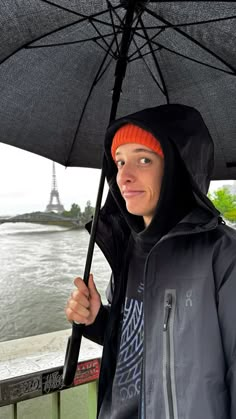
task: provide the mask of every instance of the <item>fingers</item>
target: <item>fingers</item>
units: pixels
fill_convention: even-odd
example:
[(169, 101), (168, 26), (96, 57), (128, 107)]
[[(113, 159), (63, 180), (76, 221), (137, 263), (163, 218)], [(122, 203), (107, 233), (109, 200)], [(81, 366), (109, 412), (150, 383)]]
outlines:
[(88, 285), (90, 297), (93, 298), (95, 296), (99, 295), (99, 294), (96, 287), (93, 277), (92, 273), (91, 275), (90, 273), (89, 278)]
[(74, 281), (76, 288), (71, 294), (71, 296), (68, 301), (65, 310), (66, 316), (69, 321), (75, 321), (79, 323), (85, 324), (89, 324), (90, 310), (90, 291), (84, 282), (82, 278), (76, 277)]
[(65, 310), (66, 317), (69, 322), (74, 322), (85, 325), (89, 325), (90, 323), (87, 317), (83, 316), (77, 312), (74, 311), (69, 308), (71, 307), (67, 307)]
[(89, 306), (89, 302), (88, 299), (79, 298), (79, 300), (76, 300), (71, 297), (68, 301), (67, 305), (65, 309), (66, 316), (69, 321), (75, 321), (79, 323), (86, 324), (88, 323), (90, 314)]
[(75, 277), (74, 283), (76, 287), (77, 287), (79, 291), (88, 297), (89, 297), (89, 292), (88, 288), (85, 283), (81, 277), (77, 277), (76, 279)]
[(82, 279), (83, 278), (77, 277), (74, 281), (76, 288), (71, 294), (71, 296), (68, 301), (65, 310), (66, 316), (69, 321), (73, 321), (87, 325), (93, 323), (99, 310), (101, 303), (101, 299), (100, 295), (97, 290), (93, 279), (93, 275), (91, 273), (89, 277), (88, 288)]
[(69, 300), (71, 303), (71, 308), (75, 310), (75, 311), (79, 309), (79, 305), (88, 309), (90, 305), (89, 298), (89, 297), (78, 290), (74, 290), (76, 291), (72, 292), (71, 297)]

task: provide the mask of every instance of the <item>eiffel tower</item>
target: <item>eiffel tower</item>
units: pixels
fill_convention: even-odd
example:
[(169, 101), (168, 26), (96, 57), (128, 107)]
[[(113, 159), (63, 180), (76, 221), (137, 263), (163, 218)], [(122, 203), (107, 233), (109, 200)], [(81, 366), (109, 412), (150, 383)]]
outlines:
[[(48, 212), (55, 211), (58, 213), (60, 213), (64, 211), (64, 208), (60, 201), (58, 189), (57, 190), (56, 174), (55, 167), (55, 163), (53, 162), (52, 181), (52, 188), (50, 194), (50, 199), (45, 211)], [(53, 203), (53, 200), (55, 197), (56, 203)]]

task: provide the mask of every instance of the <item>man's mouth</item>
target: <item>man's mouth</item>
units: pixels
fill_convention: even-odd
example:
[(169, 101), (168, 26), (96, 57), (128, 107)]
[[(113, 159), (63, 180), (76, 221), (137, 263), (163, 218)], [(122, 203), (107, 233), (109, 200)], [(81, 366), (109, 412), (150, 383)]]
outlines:
[(123, 193), (123, 197), (126, 199), (136, 197), (141, 195), (145, 192), (144, 191), (130, 190), (128, 191), (124, 191)]

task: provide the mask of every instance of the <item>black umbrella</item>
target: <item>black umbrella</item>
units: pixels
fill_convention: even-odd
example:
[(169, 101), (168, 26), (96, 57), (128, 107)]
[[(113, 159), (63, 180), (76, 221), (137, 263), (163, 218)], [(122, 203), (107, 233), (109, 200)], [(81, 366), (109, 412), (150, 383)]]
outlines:
[[(236, 179), (236, 173), (236, 99), (236, 37), (236, 2), (149, 1), (145, 0), (92, 0), (2, 0), (0, 7), (0, 90), (0, 141), (44, 156), (66, 166), (102, 167), (104, 133), (108, 122), (117, 117), (148, 107), (169, 103), (180, 103), (197, 108), (203, 116), (215, 144), (215, 167), (212, 179)], [(97, 220), (105, 174), (103, 169), (101, 179), (84, 277), (87, 282), (91, 262)], [(78, 349), (82, 333), (77, 338), (76, 330), (81, 328), (74, 324), (69, 356), (74, 356), (69, 374), (65, 373), (65, 383), (72, 381), (78, 353), (74, 350), (73, 339)]]
[[(215, 143), (216, 160), (213, 179), (233, 179), (236, 174), (235, 117), (236, 103), (235, 99), (236, 49), (236, 2), (174, 1), (168, 2), (137, 0), (12, 0), (1, 0), (0, 5), (0, 141), (34, 152), (64, 165), (101, 168), (104, 134), (109, 120), (114, 84), (114, 76), (124, 64), (128, 64), (118, 109), (117, 117), (149, 107), (169, 103), (180, 103), (195, 107), (201, 112)], [(135, 9), (129, 41), (129, 52), (122, 58), (121, 41), (125, 26), (127, 7), (133, 4)], [(122, 60), (116, 70), (118, 58)]]

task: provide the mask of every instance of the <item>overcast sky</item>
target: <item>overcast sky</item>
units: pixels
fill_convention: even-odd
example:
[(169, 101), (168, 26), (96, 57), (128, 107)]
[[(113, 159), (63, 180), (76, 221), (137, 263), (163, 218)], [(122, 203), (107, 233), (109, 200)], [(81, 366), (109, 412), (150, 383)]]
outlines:
[[(50, 198), (50, 193), (52, 186), (52, 161), (42, 157), (11, 146), (0, 143), (0, 216), (5, 215), (12, 215), (29, 212), (45, 210)], [(95, 204), (100, 177), (100, 170), (95, 169), (75, 168), (68, 168), (56, 163), (55, 166), (57, 183), (60, 199), (66, 210), (70, 209), (72, 203), (78, 203), (83, 210), (89, 199), (94, 207)], [(54, 199), (53, 203), (57, 202)]]
[[(44, 211), (49, 201), (52, 184), (52, 161), (47, 159), (11, 146), (0, 143), (0, 216), (7, 215), (12, 215), (29, 212), (38, 211)], [(56, 172), (57, 184), (61, 202), (64, 206), (66, 210), (69, 210), (73, 202), (79, 204), (82, 210), (89, 199), (94, 207), (95, 204), (97, 191), (100, 177), (100, 170), (95, 169), (73, 168), (69, 168), (56, 164)], [(226, 181), (222, 182), (212, 182), (211, 189), (215, 189), (226, 183)], [(106, 186), (104, 196), (105, 197), (107, 190)]]

